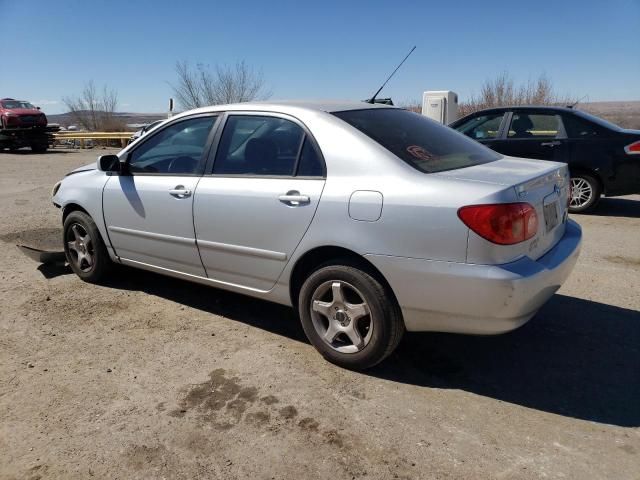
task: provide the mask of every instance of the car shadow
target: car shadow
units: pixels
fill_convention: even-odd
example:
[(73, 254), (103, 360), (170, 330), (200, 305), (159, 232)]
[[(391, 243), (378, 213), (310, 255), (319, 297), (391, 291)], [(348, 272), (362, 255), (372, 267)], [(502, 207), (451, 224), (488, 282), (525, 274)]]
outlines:
[[(563, 295), (556, 294), (527, 325), (511, 333), (495, 336), (473, 336), (437, 333), (408, 333), (395, 353), (380, 365), (362, 374), (428, 388), (460, 389), (526, 407), (579, 419), (628, 427), (640, 427), (640, 312)], [(291, 308), (233, 293), (148, 272), (126, 268), (126, 275), (116, 275), (106, 286), (113, 288), (141, 291), (280, 335), (295, 341), (308, 343), (297, 317)]]
[(618, 197), (612, 197), (608, 198), (602, 198), (595, 210), (590, 215), (617, 217), (640, 218), (640, 200), (636, 200), (628, 198)]
[(308, 343), (303, 330), (293, 309), (285, 306), (208, 286), (169, 277), (146, 271), (123, 266), (116, 266), (117, 272), (109, 277), (102, 285), (110, 288), (144, 292), (159, 297), (209, 313), (224, 317), (228, 320), (247, 324), (296, 341)]
[[(390, 381), (430, 388), (459, 389), (534, 409), (585, 420), (628, 427), (640, 427), (640, 312), (595, 302), (557, 294), (541, 310), (531, 322), (511, 333), (495, 336), (472, 336), (436, 333), (408, 333), (393, 355), (380, 365), (363, 373)], [(308, 343), (294, 311), (290, 308), (238, 294), (126, 267), (117, 267), (117, 271), (102, 285), (114, 289), (140, 291), (206, 312), (259, 328), (295, 341)], [(41, 264), (38, 269), (47, 279), (72, 273), (67, 264)]]
[(640, 427), (640, 312), (557, 294), (540, 311), (531, 322), (511, 333), (486, 337), (430, 333), (407, 335), (392, 357), (368, 373), (392, 381), (426, 387), (459, 389), (530, 408), (579, 419), (628, 427)]

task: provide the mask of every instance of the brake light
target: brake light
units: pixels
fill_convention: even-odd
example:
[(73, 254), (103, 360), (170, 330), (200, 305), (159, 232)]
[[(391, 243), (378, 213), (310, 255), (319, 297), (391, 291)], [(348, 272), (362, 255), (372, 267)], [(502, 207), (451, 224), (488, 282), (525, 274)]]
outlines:
[(458, 211), (458, 216), (472, 231), (495, 244), (508, 245), (516, 244), (528, 240), (536, 235), (538, 227), (538, 218), (534, 207), (528, 203), (521, 202), (517, 203), (476, 205), (461, 207)]
[(635, 142), (625, 147), (625, 152), (628, 154), (640, 154), (640, 140)]

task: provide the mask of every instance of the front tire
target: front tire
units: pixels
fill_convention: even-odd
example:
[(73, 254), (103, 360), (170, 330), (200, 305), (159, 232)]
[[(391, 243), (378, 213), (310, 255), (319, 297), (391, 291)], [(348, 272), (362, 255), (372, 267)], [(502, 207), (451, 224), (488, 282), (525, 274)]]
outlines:
[(298, 306), (303, 329), (311, 343), (328, 361), (345, 368), (356, 370), (362, 370), (376, 365), (392, 353), (399, 343), (404, 331), (404, 326), (400, 310), (391, 292), (376, 278), (358, 266), (347, 261), (326, 265), (311, 273), (304, 283), (300, 291)]
[(65, 256), (73, 271), (83, 280), (90, 283), (97, 283), (103, 279), (112, 264), (98, 229), (96, 225), (89, 215), (80, 211), (74, 211), (68, 215), (63, 224), (63, 235)]
[(600, 200), (602, 189), (598, 180), (592, 175), (584, 173), (577, 173), (571, 176), (571, 196), (569, 206), (569, 213), (584, 213), (594, 210)]

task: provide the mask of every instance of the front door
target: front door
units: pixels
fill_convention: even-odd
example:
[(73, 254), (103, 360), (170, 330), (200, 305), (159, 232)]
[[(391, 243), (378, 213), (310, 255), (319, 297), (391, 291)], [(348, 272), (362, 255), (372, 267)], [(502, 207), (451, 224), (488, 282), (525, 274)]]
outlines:
[(111, 177), (106, 184), (103, 193), (104, 216), (109, 237), (117, 255), (123, 259), (162, 268), (202, 276), (206, 276), (196, 247), (193, 220), (193, 196), (202, 174), (216, 119), (213, 115), (203, 115), (175, 121), (160, 130), (152, 133), (128, 154), (128, 173)]
[(312, 138), (299, 123), (293, 119), (270, 115), (233, 114), (229, 116), (220, 139), (211, 174), (204, 176), (197, 187), (194, 205), (194, 220), (199, 250), (208, 277), (219, 282), (264, 291), (272, 288), (312, 221), (324, 186), (324, 165), (320, 152)]
[(567, 163), (569, 159), (569, 150), (568, 141), (559, 115), (553, 113), (519, 110), (515, 110), (511, 115), (509, 126), (503, 139), (497, 141), (490, 147), (500, 153), (515, 157), (557, 161)]

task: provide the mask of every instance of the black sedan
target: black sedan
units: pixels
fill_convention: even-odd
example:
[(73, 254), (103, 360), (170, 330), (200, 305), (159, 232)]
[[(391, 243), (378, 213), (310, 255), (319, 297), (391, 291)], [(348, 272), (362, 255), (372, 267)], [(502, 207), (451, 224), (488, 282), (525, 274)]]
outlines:
[(451, 127), (505, 155), (563, 162), (568, 164), (571, 173), (572, 195), (570, 202), (570, 211), (575, 213), (588, 211), (594, 208), (602, 195), (616, 196), (640, 193), (640, 130), (627, 130), (600, 118), (576, 109), (565, 107), (532, 106), (528, 107), (503, 107), (479, 111), (451, 123)]

